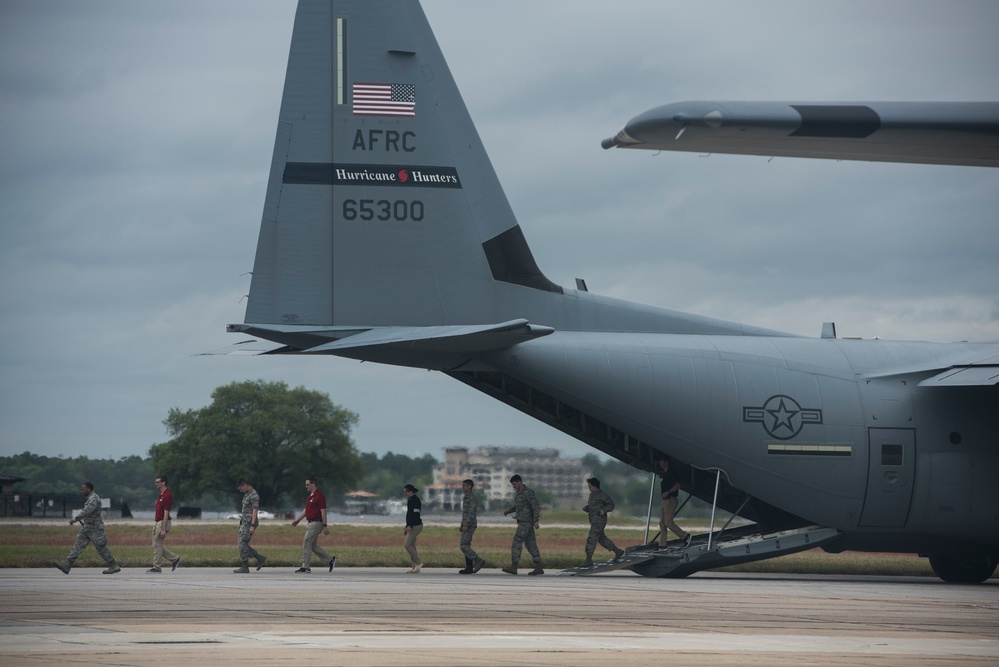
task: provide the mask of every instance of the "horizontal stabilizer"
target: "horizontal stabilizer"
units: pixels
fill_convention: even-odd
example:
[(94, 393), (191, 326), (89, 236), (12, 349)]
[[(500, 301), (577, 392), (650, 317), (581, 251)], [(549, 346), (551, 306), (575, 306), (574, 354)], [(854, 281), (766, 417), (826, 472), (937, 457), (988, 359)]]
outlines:
[(308, 353), (337, 353), (345, 350), (388, 346), (427, 351), (466, 354), (500, 349), (553, 333), (553, 328), (529, 324), (527, 320), (519, 319), (503, 323), (490, 325), (471, 325), (416, 327), (377, 327), (341, 340), (334, 341), (308, 349)]
[(267, 354), (279, 353), (290, 349), (286, 346), (275, 342), (253, 339), (246, 339), (212, 351), (199, 353), (193, 356), (255, 356)]

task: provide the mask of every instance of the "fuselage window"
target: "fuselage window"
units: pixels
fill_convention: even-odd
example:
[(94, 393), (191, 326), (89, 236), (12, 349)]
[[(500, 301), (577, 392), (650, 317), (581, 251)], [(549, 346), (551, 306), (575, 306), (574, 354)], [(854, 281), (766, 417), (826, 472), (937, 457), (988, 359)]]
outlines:
[(881, 461), (881, 466), (903, 466), (903, 446), (900, 444), (882, 444)]

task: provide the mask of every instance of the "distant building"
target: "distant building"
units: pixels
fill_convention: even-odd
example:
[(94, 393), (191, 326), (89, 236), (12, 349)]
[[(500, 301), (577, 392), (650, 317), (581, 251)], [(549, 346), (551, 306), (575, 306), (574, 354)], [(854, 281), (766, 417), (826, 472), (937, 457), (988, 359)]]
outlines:
[(348, 515), (382, 515), (387, 513), (385, 503), (380, 500), (378, 494), (362, 490), (357, 490), (344, 494), (344, 507), (343, 514)]
[(5, 494), (10, 494), (14, 493), (13, 485), (17, 483), (25, 480), (25, 478), (19, 476), (6, 474), (0, 474), (0, 493)]
[(11, 516), (31, 516), (31, 498), (30, 494), (20, 494), (15, 492), (13, 486), (19, 482), (24, 481), (25, 478), (19, 476), (0, 473), (0, 516), (6, 517)]
[(485, 495), (489, 511), (499, 509), (511, 503), (514, 493), (508, 479), (515, 474), (520, 474), (527, 486), (534, 489), (543, 489), (554, 496), (560, 507), (575, 507), (585, 500), (587, 474), (580, 458), (563, 458), (556, 448), (539, 449), (524, 447), (483, 446), (471, 450), (463, 447), (446, 448), (444, 461), (433, 469), (433, 483), (424, 489), (424, 503), (430, 509), (460, 512), (462, 495), (461, 485), (462, 479), (471, 478)]

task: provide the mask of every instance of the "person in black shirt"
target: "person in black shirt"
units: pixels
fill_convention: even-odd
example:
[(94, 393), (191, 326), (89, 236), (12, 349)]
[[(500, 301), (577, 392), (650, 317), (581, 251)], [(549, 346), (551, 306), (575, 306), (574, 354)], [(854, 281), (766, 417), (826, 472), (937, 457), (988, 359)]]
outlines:
[(660, 531), (659, 544), (665, 547), (667, 543), (667, 528), (684, 540), (684, 545), (689, 545), (692, 536), (677, 525), (673, 520), (676, 513), (678, 502), (679, 479), (676, 473), (670, 469), (670, 462), (668, 457), (661, 457), (658, 462), (662, 477), (660, 487), (662, 500), (661, 505), (661, 512), (659, 524)]
[(411, 568), (406, 573), (419, 573), (423, 565), (416, 548), (416, 540), (423, 527), (421, 516), (421, 502), (417, 494), (419, 490), (411, 484), (407, 484), (402, 488), (408, 500), (407, 504), (406, 525), (404, 532), (405, 536), (404, 546), (411, 559)]

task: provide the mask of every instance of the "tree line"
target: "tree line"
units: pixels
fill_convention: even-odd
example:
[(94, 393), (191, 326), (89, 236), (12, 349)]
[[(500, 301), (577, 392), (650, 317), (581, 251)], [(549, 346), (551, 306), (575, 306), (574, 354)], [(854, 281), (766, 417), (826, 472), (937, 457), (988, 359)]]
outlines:
[(68, 458), (52, 457), (25, 452), (20, 454), (0, 457), (0, 473), (22, 477), (24, 481), (14, 487), (16, 493), (43, 495), (79, 495), (82, 481), (92, 481), (101, 496), (127, 502), (132, 507), (152, 506), (155, 502), (156, 491), (152, 484), (155, 474), (152, 460), (135, 455), (124, 457), (117, 460), (93, 458), (82, 456)]
[[(158, 472), (151, 457), (128, 456), (117, 459), (89, 458), (85, 456), (62, 458), (24, 452), (20, 454), (0, 457), (0, 472), (25, 478), (15, 486), (15, 493), (43, 495), (79, 495), (81, 481), (92, 481), (100, 496), (126, 502), (133, 510), (152, 509), (158, 494), (152, 483)], [(362, 453), (363, 473), (356, 487), (371, 491), (386, 499), (400, 496), (401, 480), (410, 480), (421, 488), (430, 482), (436, 460), (430, 455), (414, 457), (389, 452), (381, 456), (374, 453)], [(217, 493), (208, 493), (194, 498), (175, 496), (178, 505), (197, 506), (209, 511), (228, 511), (237, 508), (242, 494), (233, 489)], [(298, 507), (302, 501), (301, 481), (287, 494), (288, 504), (280, 507)], [(339, 489), (340, 494), (351, 489)], [(332, 502), (334, 495), (326, 493)], [(174, 487), (172, 477), (169, 484)]]
[(302, 387), (290, 388), (284, 383), (258, 380), (233, 383), (215, 388), (210, 405), (193, 410), (170, 409), (164, 423), (170, 440), (150, 446), (148, 457), (130, 456), (117, 460), (105, 459), (48, 457), (27, 452), (0, 458), (0, 472), (26, 478), (16, 486), (20, 493), (78, 494), (82, 480), (93, 482), (101, 496), (122, 500), (135, 509), (154, 506), (157, 493), (153, 483), (156, 475), (166, 475), (178, 505), (197, 506), (210, 511), (238, 508), (240, 496), (234, 486), (241, 477), (251, 482), (260, 495), (263, 507), (297, 507), (302, 503), (303, 480), (310, 475), (317, 476), (328, 499), (334, 502), (345, 493), (360, 487), (386, 497), (399, 496), (402, 483), (411, 482), (420, 486), (430, 482), (436, 461), (430, 454), (415, 458), (390, 452), (382, 456), (358, 453), (350, 433), (359, 416), (331, 402), (329, 395)]
[[(240, 496), (234, 487), (241, 477), (251, 482), (260, 495), (262, 506), (278, 509), (296, 507), (302, 503), (303, 479), (315, 474), (327, 499), (336, 505), (349, 490), (364, 489), (387, 499), (399, 497), (403, 483), (412, 483), (421, 489), (431, 482), (436, 459), (428, 454), (416, 457), (391, 452), (381, 455), (358, 452), (350, 433), (359, 415), (333, 403), (327, 394), (301, 387), (289, 388), (284, 382), (255, 381), (233, 382), (214, 389), (210, 405), (194, 410), (170, 409), (164, 423), (170, 440), (150, 446), (148, 457), (129, 456), (119, 459), (63, 458), (24, 453), (0, 458), (0, 472), (26, 478), (16, 487), (20, 493), (51, 494), (78, 494), (81, 481), (92, 481), (102, 496), (125, 502), (135, 510), (155, 505), (154, 476), (167, 475), (178, 506), (197, 506), (209, 511), (238, 509)], [(615, 498), (621, 513), (644, 514), (648, 503), (649, 476), (615, 460), (589, 454), (583, 457), (584, 468), (602, 480), (603, 486)], [(541, 498), (552, 498), (543, 488), (533, 487)]]

